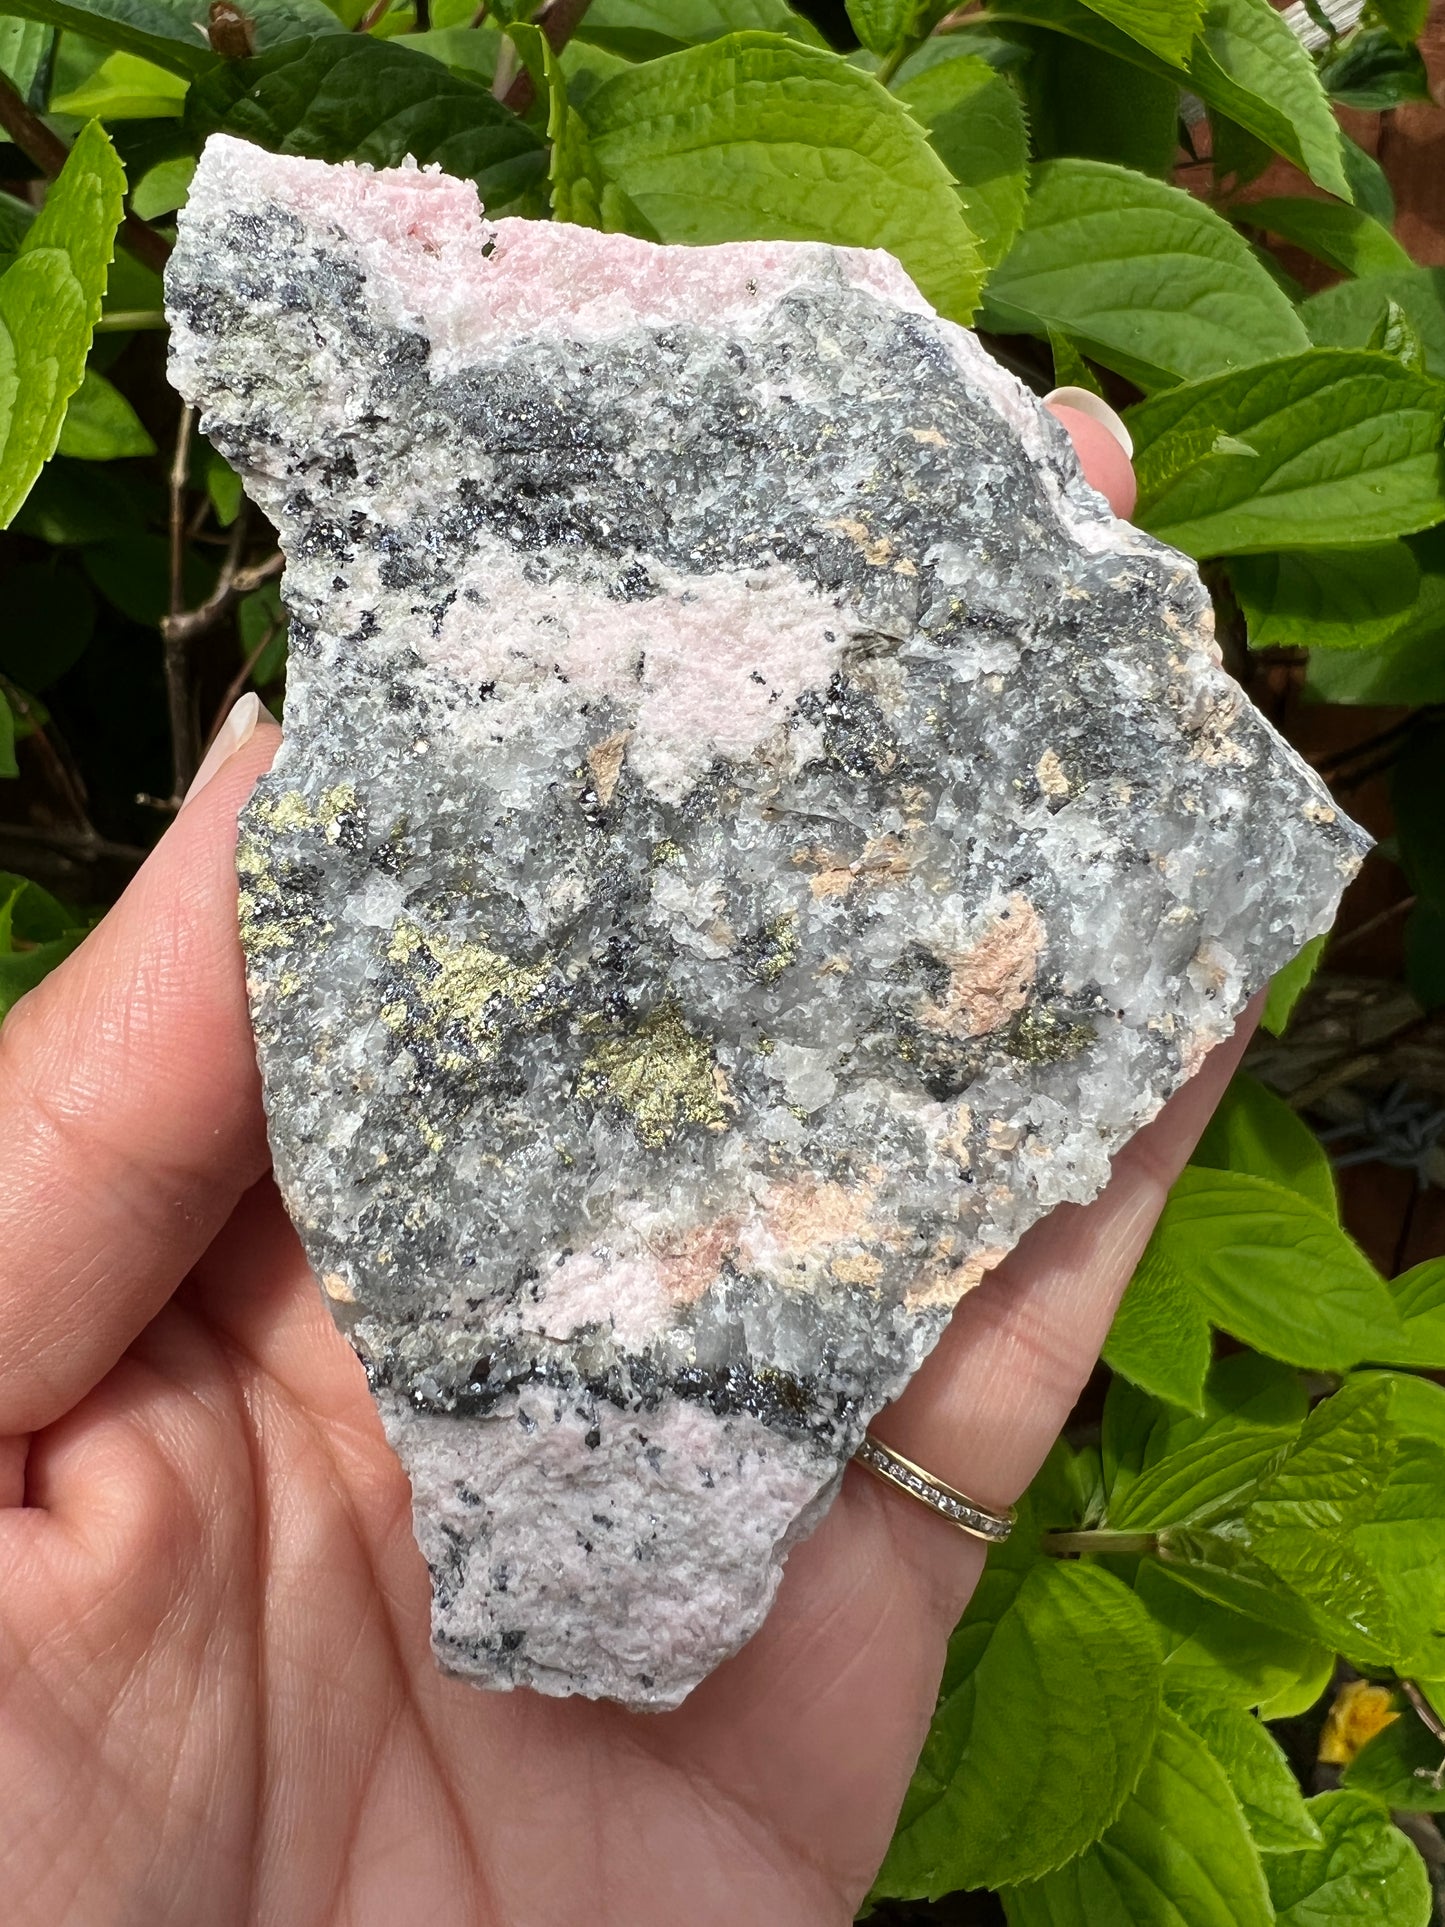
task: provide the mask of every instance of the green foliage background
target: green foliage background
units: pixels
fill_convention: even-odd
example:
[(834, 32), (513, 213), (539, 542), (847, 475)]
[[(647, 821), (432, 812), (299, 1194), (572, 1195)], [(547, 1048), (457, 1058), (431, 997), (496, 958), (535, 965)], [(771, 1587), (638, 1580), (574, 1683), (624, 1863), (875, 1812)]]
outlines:
[[(1377, 113), (1430, 97), (1418, 47), (1426, 0), (1376, 0), (1343, 36), (1315, 8), (1311, 51), (1266, 0), (990, 0), (958, 19), (938, 0), (856, 0), (803, 13), (778, 0), (554, 0), (533, 19), (527, 0), (218, 0), (0, 0), (0, 529), (0, 773), (6, 847), (32, 855), (31, 875), (0, 873), (0, 1013), (71, 950), (176, 807), (214, 726), (245, 687), (283, 704), (286, 636), (274, 539), (164, 384), (162, 266), (201, 142), (221, 129), (282, 152), (391, 165), (410, 155), (475, 180), (488, 208), (681, 242), (799, 236), (893, 250), (942, 313), (981, 328), (994, 352), (1036, 389), (1082, 384), (1121, 405), (1136, 446), (1140, 523), (1204, 564), (1231, 665), (1248, 676), (1252, 651), (1302, 664), (1309, 692), (1337, 704), (1394, 704), (1412, 712), (1381, 737), (1409, 891), (1408, 985), (1422, 1012), (1445, 1004), (1445, 720), (1445, 273), (1416, 266), (1395, 236), (1389, 181), (1337, 125), (1334, 103)], [(1433, 1912), (1420, 1817), (1445, 1808), (1445, 1387), (1445, 1259), (1385, 1278), (1345, 1230), (1324, 1146), (1279, 1095), (1241, 1075), (1173, 1193), (1109, 1337), (1103, 1417), (1058, 1445), (954, 1636), (936, 1717), (870, 1908), (889, 1920), (929, 1918), (911, 1905), (974, 1890), (1016, 1927), (1248, 1927), (1267, 1922), (1423, 1927)], [(1270, 1730), (1319, 1706), (1342, 1670), (1385, 1684), (1396, 1714), (1321, 1793)], [(1317, 943), (1274, 984), (1265, 1024), (1282, 1033), (1323, 948)], [(1281, 264), (1281, 245), (1327, 269), (1308, 296)], [(1292, 191), (1242, 198), (1276, 160), (1296, 169)]]

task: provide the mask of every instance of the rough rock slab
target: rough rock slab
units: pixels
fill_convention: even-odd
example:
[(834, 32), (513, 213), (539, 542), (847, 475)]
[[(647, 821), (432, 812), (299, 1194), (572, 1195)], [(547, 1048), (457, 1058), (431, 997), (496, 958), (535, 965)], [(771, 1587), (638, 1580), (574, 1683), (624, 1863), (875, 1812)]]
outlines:
[(1365, 842), (1214, 662), (1208, 599), (1190, 562), (1117, 521), (1082, 480), (1062, 430), (965, 332), (936, 318), (891, 258), (790, 243), (674, 250), (562, 226), (482, 220), (472, 187), (434, 173), (325, 167), (214, 138), (201, 163), (168, 276), (174, 380), (283, 536), (291, 642), (285, 745), (242, 820), (241, 925), (279, 1182), (412, 1481), (442, 1665), (486, 1683), (672, 1705), (761, 1623), (788, 1545), (818, 1520), (870, 1415), (903, 1387), (964, 1293), (1054, 1204), (1095, 1196), (1118, 1149), (1226, 1034), (1247, 996), (1328, 921)]

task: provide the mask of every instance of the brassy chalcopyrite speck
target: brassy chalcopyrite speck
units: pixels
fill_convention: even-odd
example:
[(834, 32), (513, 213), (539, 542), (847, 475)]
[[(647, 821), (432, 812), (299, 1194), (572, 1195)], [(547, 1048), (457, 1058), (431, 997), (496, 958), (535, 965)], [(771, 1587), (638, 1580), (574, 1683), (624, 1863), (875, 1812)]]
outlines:
[(1363, 840), (1211, 659), (1208, 600), (1189, 562), (1116, 521), (1082, 481), (1062, 430), (884, 256), (781, 243), (680, 250), (553, 225), (481, 220), (471, 187), (432, 173), (331, 168), (215, 138), (202, 159), (168, 278), (176, 382), (283, 537), (291, 643), (285, 744), (240, 826), (241, 920), (278, 1177), (314, 1265), (412, 1480), (442, 1664), (488, 1683), (672, 1705), (760, 1624), (788, 1545), (818, 1520), (871, 1413), (902, 1388), (965, 1291), (1053, 1204), (1094, 1196), (1117, 1149), (1227, 1032), (1247, 995), (1328, 922)]

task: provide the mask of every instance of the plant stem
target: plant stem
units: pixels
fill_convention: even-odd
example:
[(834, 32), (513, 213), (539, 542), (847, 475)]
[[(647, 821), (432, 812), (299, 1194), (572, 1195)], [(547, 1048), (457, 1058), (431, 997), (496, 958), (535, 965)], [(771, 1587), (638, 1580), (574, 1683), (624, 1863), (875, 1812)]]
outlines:
[(30, 725), (30, 739), (45, 770), (48, 780), (70, 814), (76, 835), (94, 843), (98, 835), (89, 816), (88, 801), (82, 780), (67, 754), (62, 754), (39, 721), (28, 699), (20, 689), (6, 679), (4, 685), (6, 700), (17, 715)]
[(95, 324), (95, 332), (114, 332), (165, 329), (166, 321), (164, 311), (160, 309), (144, 309), (140, 310), (113, 310), (103, 314)]
[(147, 859), (149, 851), (139, 846), (113, 841), (102, 836), (92, 827), (67, 828), (58, 826), (42, 828), (0, 822), (0, 843), (17, 843), (56, 851), (83, 861), (99, 858), (110, 858), (137, 867)]
[(0, 123), (16, 146), (51, 179), (59, 173), (68, 155), (67, 146), (33, 111), (7, 77), (0, 73)]
[(183, 643), (189, 643), (211, 628), (235, 601), (282, 573), (285, 559), (279, 551), (243, 568), (237, 565), (244, 535), (238, 526), (243, 521), (244, 510), (232, 529), (216, 586), (206, 601), (197, 607), (163, 619), (162, 629)]
[(885, 88), (889, 86), (900, 67), (923, 43), (920, 39), (910, 37), (901, 42), (888, 55), (883, 58), (873, 77)]
[[(30, 108), (8, 78), (0, 73), (0, 123), (15, 145), (51, 179), (59, 174), (68, 156), (69, 149)], [(159, 232), (128, 211), (123, 216), (120, 237), (131, 253), (145, 265), (159, 272), (163, 271), (171, 251), (170, 245)]]
[(214, 741), (234, 705), (245, 692), (260, 658), (273, 641), (282, 624), (278, 620), (270, 623), (227, 688), (218, 705), (213, 723), (207, 738), (206, 748)]
[(1039, 1542), (1043, 1550), (1054, 1555), (1079, 1554), (1152, 1554), (1158, 1551), (1158, 1535), (1150, 1532), (1134, 1532), (1101, 1528), (1054, 1532), (1043, 1534)]
[[(1413, 1680), (1401, 1679), (1399, 1685), (1417, 1715), (1438, 1744), (1445, 1750), (1445, 1726)], [(1439, 1792), (1445, 1782), (1445, 1758), (1441, 1765), (1432, 1772), (1424, 1769), (1416, 1769), (1416, 1775)]]
[[(591, 0), (550, 0), (534, 21), (554, 54), (558, 54), (574, 34), (589, 6)], [(535, 98), (535, 86), (529, 73), (524, 68), (517, 72), (500, 97), (504, 105), (519, 116), (524, 115), (531, 107)]]
[(173, 767), (172, 804), (178, 809), (198, 765), (199, 748), (185, 637), (176, 628), (184, 607), (185, 506), (189, 469), (189, 448), (195, 420), (195, 409), (186, 403), (180, 410), (169, 479), (169, 512), (170, 570), (168, 615), (161, 625)]

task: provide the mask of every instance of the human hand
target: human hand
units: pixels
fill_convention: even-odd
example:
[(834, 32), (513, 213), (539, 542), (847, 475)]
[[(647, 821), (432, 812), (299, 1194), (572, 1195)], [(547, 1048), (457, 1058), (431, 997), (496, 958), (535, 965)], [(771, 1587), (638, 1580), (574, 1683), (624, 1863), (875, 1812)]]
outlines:
[[(947, 1638), (983, 1566), (982, 1547), (855, 1469), (816, 1535), (793, 1551), (774, 1612), (754, 1640), (673, 1714), (636, 1716), (611, 1705), (487, 1694), (437, 1673), (428, 1646), (428, 1578), (410, 1532), (408, 1486), (383, 1438), (360, 1366), (332, 1324), (270, 1182), (234, 921), (233, 821), (279, 739), (267, 722), (185, 809), (117, 907), (76, 955), (16, 1008), (0, 1033), (7, 1167), (0, 1212), (0, 1691), (0, 1875), (10, 1927), (462, 1927), (676, 1927), (812, 1927), (849, 1921), (882, 1856), (933, 1705)], [(938, 1350), (877, 1428), (884, 1438), (987, 1506), (1005, 1508), (1029, 1482), (1076, 1397), (1167, 1190), (1234, 1068), (1241, 1042), (1215, 1051), (1199, 1076), (1118, 1158), (1110, 1187), (1091, 1207), (1058, 1209), (962, 1304)], [(1124, 456), (1097, 422), (1061, 410), (1090, 476), (1125, 510), (1133, 491)]]

